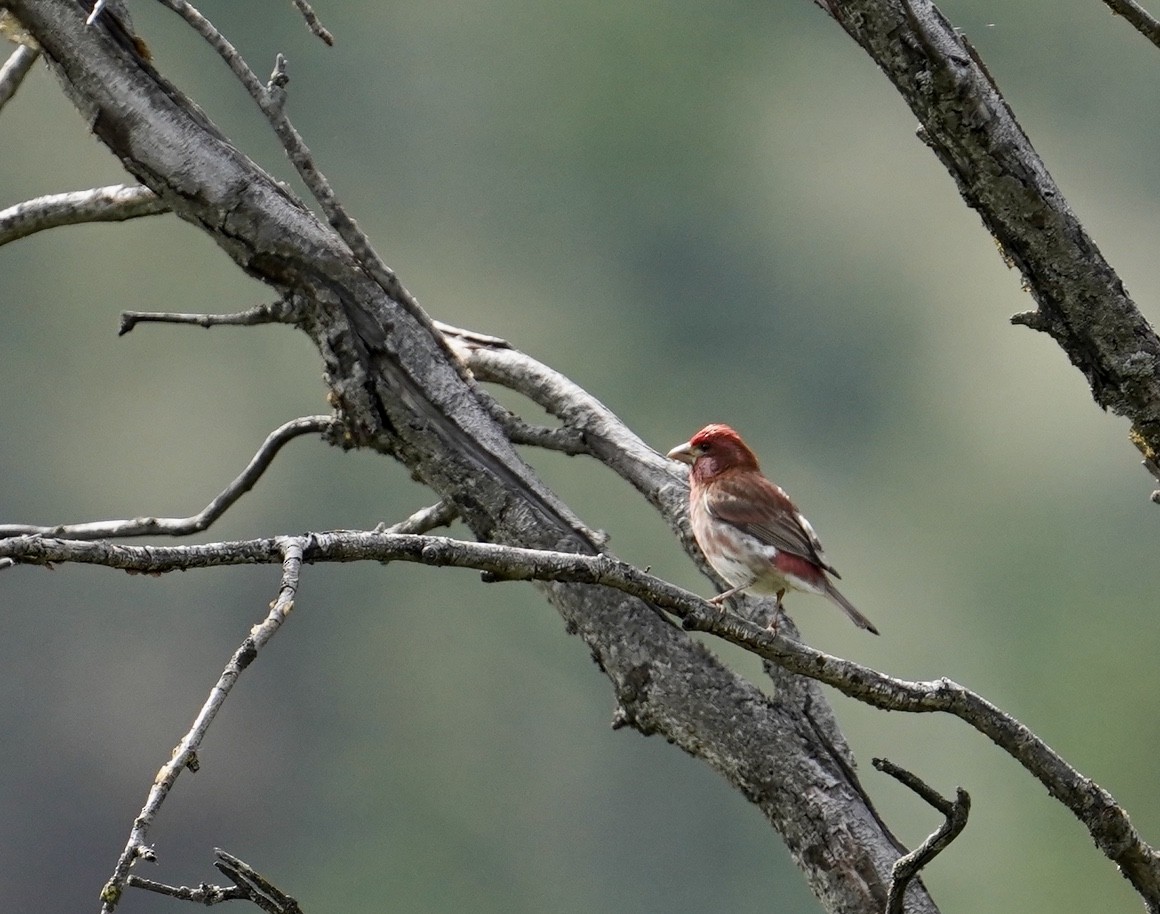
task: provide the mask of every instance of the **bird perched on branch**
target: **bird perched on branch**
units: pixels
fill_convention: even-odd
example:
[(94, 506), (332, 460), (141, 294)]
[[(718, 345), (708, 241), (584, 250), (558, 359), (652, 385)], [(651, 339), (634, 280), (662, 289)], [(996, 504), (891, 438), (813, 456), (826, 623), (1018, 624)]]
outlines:
[[(694, 537), (710, 564), (731, 587), (709, 601), (718, 604), (737, 592), (748, 591), (758, 594), (776, 594), (779, 612), (783, 595), (791, 589), (826, 596), (843, 609), (856, 625), (878, 635), (876, 627), (839, 592), (829, 577), (841, 577), (827, 561), (814, 530), (783, 490), (762, 475), (755, 455), (732, 427), (713, 423), (668, 453), (668, 457), (690, 465), (690, 520)], [(776, 631), (777, 613), (771, 626)]]

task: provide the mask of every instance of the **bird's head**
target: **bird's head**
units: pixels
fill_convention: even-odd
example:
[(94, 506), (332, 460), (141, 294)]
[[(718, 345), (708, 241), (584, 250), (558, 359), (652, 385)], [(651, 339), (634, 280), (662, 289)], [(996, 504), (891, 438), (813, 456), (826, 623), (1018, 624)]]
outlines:
[(702, 429), (688, 441), (670, 450), (667, 456), (692, 466), (692, 476), (695, 481), (709, 480), (729, 470), (738, 469), (758, 471), (758, 462), (754, 454), (733, 428), (722, 424), (710, 424)]

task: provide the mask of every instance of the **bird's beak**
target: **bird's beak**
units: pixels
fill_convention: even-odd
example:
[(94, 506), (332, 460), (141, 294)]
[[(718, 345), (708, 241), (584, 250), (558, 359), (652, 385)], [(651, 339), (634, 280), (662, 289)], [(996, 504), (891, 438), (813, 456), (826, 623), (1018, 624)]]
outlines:
[(666, 456), (670, 459), (678, 460), (683, 463), (690, 464), (694, 463), (696, 456), (691, 446), (691, 442), (686, 442), (670, 450)]

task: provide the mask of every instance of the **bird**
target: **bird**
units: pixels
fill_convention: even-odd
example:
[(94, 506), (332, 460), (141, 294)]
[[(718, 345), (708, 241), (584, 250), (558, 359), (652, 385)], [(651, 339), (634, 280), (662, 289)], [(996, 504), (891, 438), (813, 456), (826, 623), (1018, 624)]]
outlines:
[(826, 558), (814, 529), (784, 490), (762, 474), (755, 454), (732, 427), (722, 424), (709, 424), (689, 440), (671, 449), (667, 456), (690, 466), (689, 516), (694, 537), (710, 565), (731, 587), (708, 601), (718, 605), (737, 592), (776, 595), (777, 607), (771, 628), (775, 633), (782, 599), (788, 590), (824, 595), (844, 610), (856, 626), (877, 635), (879, 630), (838, 590), (831, 579), (841, 577)]

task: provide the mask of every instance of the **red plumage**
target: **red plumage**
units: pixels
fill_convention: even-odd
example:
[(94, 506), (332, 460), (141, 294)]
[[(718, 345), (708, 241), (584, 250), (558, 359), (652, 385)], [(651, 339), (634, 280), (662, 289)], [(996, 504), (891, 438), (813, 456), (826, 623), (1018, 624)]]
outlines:
[(777, 595), (778, 603), (788, 589), (824, 595), (842, 608), (856, 625), (878, 635), (877, 629), (837, 589), (829, 577), (841, 577), (826, 559), (815, 531), (784, 491), (762, 475), (756, 457), (735, 430), (725, 425), (712, 423), (667, 455), (690, 465), (690, 521), (695, 538), (710, 564), (732, 588), (710, 601), (719, 603), (738, 591)]

